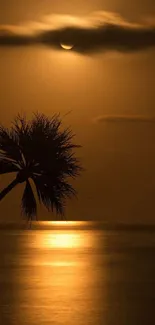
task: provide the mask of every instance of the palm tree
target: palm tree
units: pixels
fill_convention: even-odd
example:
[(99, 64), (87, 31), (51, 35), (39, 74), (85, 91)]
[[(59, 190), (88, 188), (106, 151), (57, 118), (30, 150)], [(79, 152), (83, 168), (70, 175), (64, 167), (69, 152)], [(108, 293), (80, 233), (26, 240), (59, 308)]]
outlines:
[[(42, 114), (36, 113), (31, 120), (27, 121), (26, 117), (17, 114), (10, 129), (0, 125), (0, 174), (15, 172), (17, 177), (0, 193), (0, 201), (16, 186), (21, 183), (25, 183), (25, 187), (22, 199), (22, 211), (29, 221), (30, 220), (37, 219), (37, 205), (34, 193), (38, 196), (39, 202), (43, 204), (49, 210), (54, 211), (62, 216), (64, 215), (64, 210), (66, 198), (76, 195), (76, 191), (68, 181), (69, 177), (74, 178), (79, 175), (82, 169), (80, 165), (79, 160), (75, 157), (74, 150), (80, 146), (73, 143), (72, 140), (74, 136), (70, 128), (62, 129), (62, 122), (59, 115), (55, 115), (51, 118)], [(32, 182), (35, 185), (33, 190)]]

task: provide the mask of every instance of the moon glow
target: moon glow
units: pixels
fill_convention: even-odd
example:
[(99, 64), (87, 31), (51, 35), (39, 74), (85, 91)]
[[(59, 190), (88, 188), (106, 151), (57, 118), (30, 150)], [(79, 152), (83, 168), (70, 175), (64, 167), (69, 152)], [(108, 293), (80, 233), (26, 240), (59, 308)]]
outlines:
[(71, 44), (70, 44), (60, 43), (61, 47), (66, 50), (70, 50), (75, 46)]

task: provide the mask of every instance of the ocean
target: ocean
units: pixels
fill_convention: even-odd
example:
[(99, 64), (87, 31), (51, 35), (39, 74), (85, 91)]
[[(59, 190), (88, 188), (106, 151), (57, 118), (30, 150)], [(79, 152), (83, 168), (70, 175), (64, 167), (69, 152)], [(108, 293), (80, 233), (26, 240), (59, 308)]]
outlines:
[(155, 325), (155, 227), (147, 226), (108, 226), (100, 223), (90, 222), (41, 222), (32, 224), (31, 229), (26, 229), (25, 225), (7, 225), (1, 224), (0, 231), (0, 325), (59, 325), (63, 324), (72, 325)]

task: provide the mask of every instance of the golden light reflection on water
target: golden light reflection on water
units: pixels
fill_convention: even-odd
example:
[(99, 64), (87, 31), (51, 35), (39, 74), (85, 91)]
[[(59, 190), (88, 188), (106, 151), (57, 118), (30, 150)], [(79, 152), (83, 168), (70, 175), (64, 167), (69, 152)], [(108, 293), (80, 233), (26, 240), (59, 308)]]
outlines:
[[(85, 248), (86, 250), (93, 245), (95, 238), (92, 236), (88, 235), (88, 232), (81, 232), (80, 227), (85, 224), (84, 222), (64, 221), (58, 221), (52, 222), (41, 222), (41, 226), (44, 230), (39, 231), (36, 235), (32, 236), (31, 240), (29, 242), (29, 247), (30, 247), (40, 252), (40, 256), (39, 260), (34, 257), (33, 264), (36, 265), (38, 264), (46, 266), (62, 267), (67, 266), (74, 266), (76, 265), (81, 266), (81, 261), (77, 258), (72, 258), (75, 253), (80, 251)], [(44, 250), (45, 254), (43, 256), (42, 253)]]
[(84, 222), (66, 221), (55, 221), (53, 222), (43, 222), (42, 224), (44, 227), (49, 226), (51, 227), (51, 231), (45, 231), (42, 233), (40, 233), (40, 235), (37, 240), (33, 243), (36, 247), (48, 249), (61, 249), (78, 248), (89, 245), (88, 237), (86, 236), (82, 236), (76, 228), (80, 226)]
[(80, 240), (79, 236), (74, 233), (55, 233), (53, 234), (48, 234), (44, 237), (42, 239), (41, 245), (42, 247), (55, 248), (68, 248), (79, 247), (80, 245)]
[(60, 227), (61, 226), (81, 226), (87, 224), (87, 222), (79, 221), (43, 221), (40, 223), (44, 226), (54, 226), (52, 225)]
[[(41, 224), (44, 229), (29, 232), (28, 234), (24, 233), (23, 241), (23, 254), (19, 261), (19, 271), (18, 282), (21, 286), (20, 292), (17, 296), (16, 305), (14, 311), (19, 320), (18, 324), (22, 324), (23, 313), (18, 310), (24, 310), (24, 317), (33, 325), (36, 321), (40, 324), (51, 323), (62, 325), (63, 324), (82, 324), (85, 319), (91, 324), (92, 314), (92, 309), (97, 308), (96, 316), (98, 313), (98, 308), (101, 309), (99, 302), (105, 300), (106, 290), (105, 283), (106, 269), (99, 271), (98, 257), (95, 253), (97, 246), (96, 238), (97, 234), (91, 230), (87, 230), (85, 226), (80, 229), (80, 222), (45, 222)], [(102, 288), (96, 296), (96, 288), (99, 287), (102, 280)], [(94, 323), (97, 323), (97, 316)], [(104, 261), (102, 256), (102, 262)]]

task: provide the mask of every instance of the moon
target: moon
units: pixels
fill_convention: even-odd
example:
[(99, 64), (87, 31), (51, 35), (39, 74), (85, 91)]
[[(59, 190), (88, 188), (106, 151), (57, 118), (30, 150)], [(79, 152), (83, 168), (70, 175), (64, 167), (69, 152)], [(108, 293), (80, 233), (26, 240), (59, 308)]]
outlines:
[(74, 46), (75, 45), (71, 44), (60, 43), (61, 47), (66, 50), (71, 50)]

